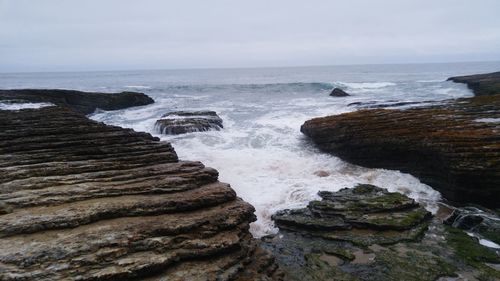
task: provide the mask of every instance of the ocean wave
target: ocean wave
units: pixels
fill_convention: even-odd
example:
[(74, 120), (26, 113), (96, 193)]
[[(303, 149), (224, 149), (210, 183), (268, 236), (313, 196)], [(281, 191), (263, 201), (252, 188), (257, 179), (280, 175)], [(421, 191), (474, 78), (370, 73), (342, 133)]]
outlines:
[(241, 93), (264, 92), (282, 93), (289, 92), (308, 92), (329, 91), (335, 87), (334, 84), (321, 82), (296, 82), (294, 83), (280, 83), (258, 84), (204, 84), (182, 85), (170, 85), (156, 90), (167, 92), (172, 92), (176, 93), (183, 92), (201, 93), (206, 92), (236, 92)]
[(124, 88), (139, 89), (149, 89), (153, 88), (151, 86), (141, 85), (128, 85), (124, 86)]
[(359, 83), (351, 82), (339, 82), (338, 84), (345, 86), (352, 89), (357, 89), (361, 90), (364, 89), (378, 89), (396, 85), (395, 83), (391, 82), (357, 82)]
[(49, 103), (18, 103), (4, 102), (0, 102), (0, 110), (12, 110), (31, 109), (38, 109), (44, 107), (52, 106), (55, 104)]

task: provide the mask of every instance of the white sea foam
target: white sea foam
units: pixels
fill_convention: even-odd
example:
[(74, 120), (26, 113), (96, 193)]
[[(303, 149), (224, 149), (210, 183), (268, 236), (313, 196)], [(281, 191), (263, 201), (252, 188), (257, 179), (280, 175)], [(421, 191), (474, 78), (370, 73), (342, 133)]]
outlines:
[(123, 87), (126, 87), (124, 88), (139, 89), (151, 89), (151, 86), (141, 85), (127, 85)]
[(481, 118), (479, 119), (473, 120), (477, 122), (490, 123), (500, 123), (500, 118)]
[(354, 89), (376, 89), (383, 88), (391, 86), (395, 86), (397, 84), (390, 82), (361, 82), (357, 83), (349, 82), (339, 82), (339, 84), (346, 86), (349, 88)]
[(31, 109), (36, 109), (44, 107), (52, 106), (55, 104), (49, 103), (10, 103), (0, 102), (0, 110), (12, 110)]
[[(150, 133), (172, 143), (180, 158), (184, 160), (198, 160), (218, 170), (222, 181), (230, 183), (240, 197), (255, 206), (258, 220), (251, 225), (251, 231), (257, 237), (276, 232), (270, 215), (280, 209), (304, 207), (310, 200), (317, 199), (317, 192), (321, 190), (336, 191), (345, 187), (352, 187), (359, 183), (368, 183), (406, 194), (422, 203), (432, 212), (436, 212), (440, 194), (411, 175), (389, 170), (364, 168), (346, 163), (338, 158), (320, 151), (300, 133), (300, 127), (307, 119), (351, 111), (357, 109), (347, 104), (354, 102), (381, 102), (392, 100), (430, 101), (470, 95), (470, 91), (465, 87), (447, 82), (425, 83), (364, 82), (360, 83), (303, 83), (256, 85), (223, 84), (211, 86), (205, 89), (201, 85), (172, 87), (170, 91), (152, 88), (149, 93), (157, 102), (148, 106), (110, 112), (98, 112), (92, 115), (93, 119)], [(214, 110), (223, 120), (224, 129), (220, 131), (196, 132), (175, 136), (160, 135), (155, 132), (153, 123), (165, 113), (180, 110)], [(352, 96), (339, 99), (328, 97), (328, 91), (317, 85), (344, 85), (352, 91)], [(318, 177), (318, 171), (322, 172), (327, 177)]]

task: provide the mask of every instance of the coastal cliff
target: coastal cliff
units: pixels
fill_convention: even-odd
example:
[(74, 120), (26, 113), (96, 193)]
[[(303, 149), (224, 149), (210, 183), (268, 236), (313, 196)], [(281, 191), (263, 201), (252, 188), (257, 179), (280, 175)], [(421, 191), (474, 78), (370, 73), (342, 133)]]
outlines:
[[(77, 101), (69, 104), (80, 112), (68, 108), (56, 106), (15, 111), (0, 111), (0, 280), (123, 280), (147, 278), (151, 280), (280, 280), (280, 274), (272, 256), (262, 249), (249, 232), (249, 223), (255, 220), (254, 208), (239, 198), (229, 185), (218, 181), (218, 172), (198, 162), (179, 161), (172, 146), (148, 134), (91, 121), (79, 112), (88, 113), (90, 109)], [(59, 100), (39, 98), (56, 104)]]

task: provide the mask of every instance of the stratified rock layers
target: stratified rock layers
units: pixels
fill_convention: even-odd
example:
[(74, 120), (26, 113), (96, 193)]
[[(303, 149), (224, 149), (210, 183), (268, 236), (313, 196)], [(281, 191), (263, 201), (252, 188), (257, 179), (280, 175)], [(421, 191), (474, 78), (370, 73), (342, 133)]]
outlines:
[(249, 223), (255, 220), (253, 207), (240, 199), (228, 185), (217, 181), (218, 173), (213, 169), (205, 167), (199, 162), (179, 161), (170, 143), (162, 142), (148, 134), (106, 125), (89, 120), (79, 113), (60, 107), (47, 107), (35, 110), (0, 111), (0, 280), (123, 280), (149, 277), (153, 280), (273, 280), (277, 274), (273, 258), (259, 247), (248, 231)]
[(500, 143), (500, 97), (496, 95), (454, 100), (439, 106), (401, 110), (390, 110), (384, 109), (364, 110), (333, 116), (309, 120), (301, 127), (301, 131), (312, 139), (321, 149), (334, 154), (350, 162), (368, 167), (394, 169), (412, 174), (439, 191), (447, 198), (453, 201), (477, 203), (492, 207), (500, 207)]

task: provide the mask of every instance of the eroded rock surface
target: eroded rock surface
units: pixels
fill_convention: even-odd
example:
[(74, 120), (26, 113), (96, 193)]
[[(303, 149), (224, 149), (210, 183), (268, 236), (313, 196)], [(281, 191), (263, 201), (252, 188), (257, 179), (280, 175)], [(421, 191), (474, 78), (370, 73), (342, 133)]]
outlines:
[[(319, 280), (379, 280), (434, 281), (441, 277), (455, 277), (466, 276), (468, 280), (499, 280), (500, 272), (493, 267), (500, 264), (499, 252), (480, 245), (463, 231), (443, 225), (438, 217), (433, 217), (415, 201), (401, 194), (391, 193), (384, 189), (370, 185), (359, 185), (352, 189), (344, 189), (337, 192), (320, 192), (321, 201), (311, 201), (307, 208), (281, 211), (273, 217), (280, 230), (279, 234), (263, 238), (264, 246), (273, 252), (280, 267), (285, 273), (286, 280), (308, 281)], [(444, 280), (462, 280), (453, 278)]]
[(179, 111), (175, 112), (170, 112), (162, 116), (161, 119), (157, 120), (155, 126), (158, 131), (163, 134), (182, 134), (192, 132), (197, 132), (213, 130), (219, 130), (223, 128), (223, 120), (213, 111)]
[(14, 90), (0, 90), (0, 101), (16, 102), (20, 103), (25, 102), (47, 102), (62, 106), (66, 106), (72, 109), (85, 114), (93, 113), (97, 108), (105, 110), (115, 110), (122, 109), (134, 106), (140, 106), (150, 104), (155, 101), (143, 93), (134, 92), (108, 93), (84, 92), (72, 90), (48, 89), (16, 89)]
[(0, 111), (0, 280), (127, 280), (147, 277), (151, 280), (269, 280), (280, 279), (273, 257), (260, 248), (249, 232), (249, 223), (255, 220), (253, 207), (237, 197), (229, 185), (217, 181), (218, 172), (197, 162), (179, 161), (172, 146), (149, 135), (92, 121), (70, 109), (59, 107), (46, 107), (36, 110)]
[(446, 102), (440, 105), (403, 110), (376, 109), (359, 111), (309, 120), (301, 127), (301, 131), (323, 150), (337, 155), (350, 162), (367, 167), (394, 169), (409, 173), (417, 177), (423, 182), (438, 190), (448, 199), (458, 202), (469, 202), (482, 204), (491, 207), (500, 207), (500, 147), (500, 95), (459, 99)]
[(392, 193), (384, 189), (371, 185), (364, 184), (351, 189), (343, 189), (337, 192), (319, 192), (322, 201), (311, 201), (307, 208), (281, 211), (275, 214), (273, 218), (279, 228), (300, 232), (305, 231), (309, 234), (327, 239), (345, 241), (365, 246), (376, 244), (391, 244), (406, 240), (415, 240), (424, 232), (427, 226), (425, 221), (430, 218), (430, 213), (420, 206), (413, 200), (399, 193)]

